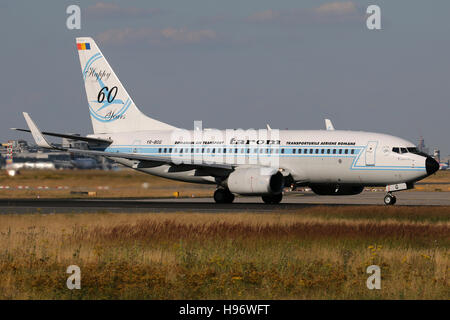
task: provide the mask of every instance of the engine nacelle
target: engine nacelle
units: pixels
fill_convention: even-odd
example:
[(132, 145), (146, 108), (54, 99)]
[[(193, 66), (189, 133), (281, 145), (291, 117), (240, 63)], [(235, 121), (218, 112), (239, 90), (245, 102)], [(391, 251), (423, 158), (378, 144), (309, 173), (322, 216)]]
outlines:
[(314, 185), (310, 186), (311, 190), (315, 193), (319, 195), (354, 195), (358, 194), (362, 192), (364, 188), (364, 186), (354, 185), (346, 185), (326, 184), (323, 184), (319, 185)]
[(233, 193), (244, 195), (256, 195), (277, 194), (281, 192), (284, 185), (283, 175), (277, 169), (259, 168), (245, 168), (241, 169), (237, 169), (230, 174), (227, 180), (227, 188)]

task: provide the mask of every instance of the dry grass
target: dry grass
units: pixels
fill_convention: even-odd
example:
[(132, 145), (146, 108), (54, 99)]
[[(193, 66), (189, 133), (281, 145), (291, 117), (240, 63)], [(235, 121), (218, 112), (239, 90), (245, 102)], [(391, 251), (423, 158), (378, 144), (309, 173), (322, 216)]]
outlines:
[[(69, 192), (73, 191), (96, 191), (96, 197), (103, 198), (127, 198), (131, 197), (142, 198), (156, 198), (173, 197), (173, 193), (178, 191), (181, 197), (190, 197), (193, 195), (197, 197), (211, 197), (216, 187), (209, 185), (200, 185), (175, 181), (153, 176), (129, 169), (124, 169), (119, 171), (83, 170), (63, 170), (59, 171), (49, 170), (22, 170), (19, 175), (10, 178), (4, 171), (0, 171), (0, 185), (5, 185), (10, 186), (10, 189), (0, 189), (0, 198), (35, 198), (39, 196), (41, 198), (79, 198), (81, 195), (74, 195)], [(48, 186), (49, 190), (41, 190), (35, 189), (40, 186)], [(30, 186), (29, 190), (21, 189), (17, 189), (18, 186)], [(69, 187), (58, 191), (57, 187)], [(149, 188), (144, 188), (142, 184), (147, 184)], [(105, 186), (110, 187), (107, 189), (98, 189)]]
[[(111, 298), (128, 299), (138, 298), (161, 299), (281, 299), (355, 299), (446, 299), (450, 298), (449, 283), (450, 207), (432, 208), (336, 207), (313, 207), (289, 213), (257, 214), (244, 213), (216, 214), (175, 213), (169, 214), (108, 214), (0, 215), (0, 297), (4, 299), (32, 298), (45, 299), (107, 299)], [(382, 289), (373, 291), (366, 289), (366, 267), (372, 264), (380, 265), (382, 272)], [(72, 264), (80, 265), (82, 272), (82, 290), (70, 291), (65, 286), (67, 275), (65, 269)]]
[(428, 183), (436, 183), (443, 182), (447, 183), (450, 182), (450, 170), (439, 170), (439, 171), (432, 175), (428, 177), (421, 181), (421, 182)]

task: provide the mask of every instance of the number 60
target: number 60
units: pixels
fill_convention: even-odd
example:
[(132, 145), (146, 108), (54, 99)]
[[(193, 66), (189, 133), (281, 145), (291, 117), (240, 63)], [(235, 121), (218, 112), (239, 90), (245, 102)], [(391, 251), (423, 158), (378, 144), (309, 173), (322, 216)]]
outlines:
[(97, 99), (99, 103), (103, 102), (105, 98), (105, 96), (104, 89), (107, 94), (107, 101), (110, 103), (114, 100), (117, 94), (118, 89), (115, 85), (114, 88), (113, 86), (109, 92), (108, 89), (109, 91), (108, 87), (103, 87), (99, 92), (98, 97)]

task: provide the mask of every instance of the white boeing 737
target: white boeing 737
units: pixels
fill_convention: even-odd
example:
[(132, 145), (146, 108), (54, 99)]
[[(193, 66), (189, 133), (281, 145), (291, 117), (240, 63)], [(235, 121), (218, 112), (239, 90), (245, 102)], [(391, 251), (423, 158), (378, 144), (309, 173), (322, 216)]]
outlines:
[[(415, 182), (432, 174), (439, 169), (439, 164), (431, 157), (418, 151), (413, 143), (391, 135), (367, 132), (335, 130), (328, 118), (326, 124), (327, 130), (278, 130), (269, 128), (258, 130), (204, 130), (198, 125), (191, 131), (180, 129), (148, 117), (139, 110), (123, 86), (92, 38), (84, 37), (75, 39), (77, 46), (93, 129), (93, 133), (85, 137), (60, 133), (41, 132), (28, 114), (24, 113), (29, 129), (15, 129), (31, 132), (37, 144), (42, 147), (63, 150), (73, 153), (103, 156), (129, 167), (149, 174), (182, 181), (217, 185), (214, 200), (219, 203), (232, 203), (235, 195), (261, 196), (265, 203), (279, 203), (282, 199), (282, 191), (285, 186), (308, 186), (318, 195), (353, 195), (362, 192), (365, 186), (386, 186), (385, 205), (391, 205), (397, 202), (393, 192), (413, 188)], [(49, 143), (43, 135), (74, 139), (87, 142), (89, 150), (57, 147)]]

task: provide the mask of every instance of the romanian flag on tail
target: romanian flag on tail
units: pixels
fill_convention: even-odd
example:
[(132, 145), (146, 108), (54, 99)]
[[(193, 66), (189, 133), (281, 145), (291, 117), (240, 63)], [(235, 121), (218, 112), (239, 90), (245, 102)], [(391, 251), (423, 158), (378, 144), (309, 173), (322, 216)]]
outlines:
[(80, 50), (90, 50), (90, 43), (77, 43), (77, 49)]

